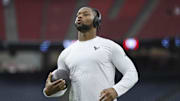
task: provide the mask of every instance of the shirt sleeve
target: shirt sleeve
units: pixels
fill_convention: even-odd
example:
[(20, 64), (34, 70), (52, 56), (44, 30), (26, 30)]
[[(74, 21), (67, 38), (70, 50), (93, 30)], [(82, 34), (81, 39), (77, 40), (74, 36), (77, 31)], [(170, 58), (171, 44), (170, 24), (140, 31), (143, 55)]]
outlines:
[(121, 46), (115, 43), (111, 46), (113, 46), (112, 49), (112, 62), (114, 66), (119, 70), (117, 71), (120, 71), (123, 75), (122, 79), (115, 85), (113, 87), (116, 91), (118, 95), (119, 96), (123, 95), (125, 93), (131, 88), (135, 85), (138, 80), (138, 75), (135, 67), (133, 63), (125, 53)]
[[(65, 64), (64, 59), (64, 54), (60, 54), (58, 58), (57, 63), (58, 68), (56, 69), (60, 69), (68, 71), (68, 70)], [(47, 96), (45, 92), (45, 89), (43, 89), (43, 94), (47, 97), (59, 97), (65, 95), (63, 94), (67, 91), (67, 87), (66, 89), (60, 91), (56, 93), (51, 95), (52, 96)], [(52, 76), (56, 71), (55, 69), (52, 73)]]

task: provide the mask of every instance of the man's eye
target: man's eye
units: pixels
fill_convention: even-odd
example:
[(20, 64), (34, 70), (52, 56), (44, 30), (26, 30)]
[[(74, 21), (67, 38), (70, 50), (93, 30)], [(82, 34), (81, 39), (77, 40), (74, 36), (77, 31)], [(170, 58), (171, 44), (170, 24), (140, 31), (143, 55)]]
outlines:
[(90, 14), (84, 14), (84, 16), (88, 16)]

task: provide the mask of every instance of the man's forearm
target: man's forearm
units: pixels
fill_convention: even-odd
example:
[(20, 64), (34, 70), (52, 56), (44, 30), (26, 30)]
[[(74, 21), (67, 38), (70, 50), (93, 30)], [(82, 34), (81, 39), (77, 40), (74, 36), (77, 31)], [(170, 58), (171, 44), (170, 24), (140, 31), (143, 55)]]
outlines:
[(130, 89), (137, 83), (138, 79), (137, 71), (135, 70), (128, 70), (130, 71), (126, 71), (128, 72), (124, 74), (122, 79), (120, 80), (122, 81), (120, 81), (115, 85), (112, 87), (117, 91), (118, 95), (119, 96), (123, 95), (125, 93)]

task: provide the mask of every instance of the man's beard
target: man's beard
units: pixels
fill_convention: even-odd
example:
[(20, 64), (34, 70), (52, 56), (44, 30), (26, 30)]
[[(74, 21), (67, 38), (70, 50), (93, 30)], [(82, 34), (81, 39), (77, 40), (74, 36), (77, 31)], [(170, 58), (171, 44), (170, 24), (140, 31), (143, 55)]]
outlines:
[(76, 29), (81, 32), (86, 32), (90, 30), (91, 28), (91, 26), (87, 25), (84, 24), (80, 25), (75, 24)]

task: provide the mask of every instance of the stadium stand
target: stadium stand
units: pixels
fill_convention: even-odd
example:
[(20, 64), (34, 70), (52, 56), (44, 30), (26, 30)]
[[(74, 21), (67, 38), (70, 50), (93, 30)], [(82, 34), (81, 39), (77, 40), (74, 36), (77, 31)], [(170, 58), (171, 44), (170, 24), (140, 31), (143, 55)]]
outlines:
[(115, 1), (111, 0), (106, 0), (105, 4), (100, 3), (103, 1), (95, 1), (91, 0), (89, 4), (89, 6), (99, 9), (102, 13), (102, 19), (103, 19), (102, 23), (102, 27), (101, 32), (103, 36), (116, 40), (121, 39), (122, 36), (128, 32), (128, 30), (132, 25), (138, 15), (143, 8), (144, 4), (146, 3), (145, 0), (137, 0), (132, 2), (131, 0), (125, 0), (124, 4), (123, 5), (122, 9), (119, 10), (119, 14), (113, 19), (109, 19), (108, 16), (110, 10), (113, 3), (115, 3)]
[(64, 40), (66, 33), (67, 35), (68, 27), (70, 26), (70, 22), (72, 17), (72, 15), (74, 11), (76, 2), (74, 1), (76, 0), (50, 0), (49, 3), (47, 11), (47, 26), (46, 24), (47, 28), (46, 35), (45, 34), (46, 38), (44, 39), (55, 41)]
[(15, 0), (15, 7), (16, 11), (17, 25), (19, 41), (28, 41), (41, 40), (41, 35), (42, 19), (43, 2), (43, 0), (30, 0), (26, 1), (22, 0)]
[[(67, 34), (72, 20), (72, 16), (77, 9), (76, 4), (80, 1), (70, 0), (68, 1), (64, 0), (58, 1), (60, 0), (46, 0), (48, 1), (40, 0), (30, 0), (26, 1), (20, 0), (15, 1), (15, 6), (16, 12), (18, 37), (19, 41), (40, 41), (44, 40), (59, 41), (63, 41)], [(111, 18), (108, 15), (113, 13), (112, 6), (118, 1), (114, 0), (90, 0), (87, 4), (88, 6), (93, 7), (99, 9), (102, 14), (102, 24), (101, 29), (99, 33), (102, 36), (115, 40), (123, 39), (126, 35), (137, 19), (138, 16), (143, 14), (142, 11), (146, 8), (145, 6), (148, 2), (145, 0), (138, 0), (134, 1), (128, 0), (124, 0), (122, 7), (118, 11), (115, 17)], [(179, 13), (174, 15), (174, 11), (176, 8), (179, 9), (180, 4), (178, 0), (172, 0), (171, 2), (168, 0), (159, 0), (158, 5), (153, 9), (155, 9), (149, 17), (147, 21), (146, 20), (138, 33), (134, 36), (141, 39), (152, 38), (162, 38), (167, 36), (172, 37), (179, 35), (180, 32), (178, 27), (180, 26), (179, 17)], [(0, 25), (1, 33), (1, 40), (5, 40), (5, 33), (3, 21), (3, 12), (2, 1), (0, 4), (0, 14), (1, 12), (0, 20), (2, 20)], [(72, 31), (75, 32), (77, 31)]]
[(3, 11), (4, 9), (1, 1), (0, 3), (0, 41), (3, 40), (5, 40), (5, 35), (6, 37), (5, 32), (5, 26), (4, 17), (4, 13)]
[(138, 37), (143, 39), (148, 38), (158, 38), (169, 37), (173, 37), (179, 35), (180, 35), (180, 32), (179, 28), (180, 24), (180, 15), (176, 15), (175, 12), (174, 13), (176, 7), (180, 7), (180, 1), (178, 0), (171, 0), (173, 1), (165, 0), (160, 0), (159, 4), (158, 5), (155, 9), (154, 11), (148, 20), (144, 25), (144, 26), (141, 30), (137, 36)]

